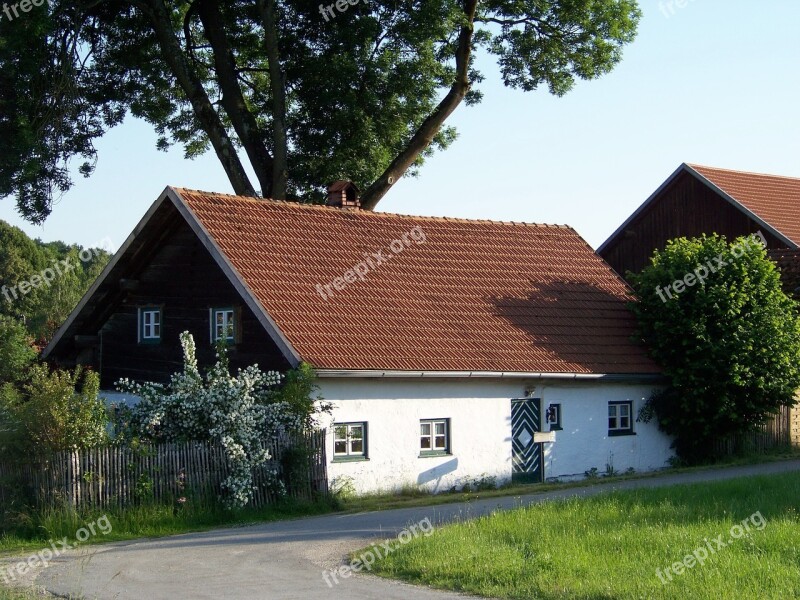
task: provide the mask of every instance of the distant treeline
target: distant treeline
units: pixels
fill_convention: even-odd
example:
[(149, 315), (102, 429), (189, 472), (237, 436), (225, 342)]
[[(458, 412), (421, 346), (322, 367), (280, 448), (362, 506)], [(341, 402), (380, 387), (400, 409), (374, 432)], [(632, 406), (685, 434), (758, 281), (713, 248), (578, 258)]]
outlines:
[(0, 220), (0, 317), (5, 316), (23, 323), (29, 333), (40, 345), (48, 341), (63, 322), (108, 262), (110, 245), (104, 244), (105, 248), (84, 248), (78, 245), (68, 245), (60, 241), (45, 243), (38, 239), (31, 239), (20, 229)]

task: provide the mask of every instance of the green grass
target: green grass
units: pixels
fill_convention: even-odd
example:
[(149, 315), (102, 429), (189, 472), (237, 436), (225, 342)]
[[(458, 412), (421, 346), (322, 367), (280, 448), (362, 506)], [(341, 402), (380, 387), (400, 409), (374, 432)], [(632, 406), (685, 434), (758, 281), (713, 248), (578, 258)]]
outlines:
[(31, 590), (23, 589), (11, 589), (0, 587), (0, 600), (32, 600), (36, 598), (41, 598), (42, 596)]
[(4, 511), (0, 527), (0, 556), (23, 553), (41, 549), (44, 542), (66, 536), (72, 541), (77, 530), (107, 513), (113, 529), (111, 534), (92, 537), (85, 543), (97, 543), (128, 540), (146, 537), (158, 537), (239, 525), (244, 525), (337, 512), (359, 512), (436, 505), (497, 497), (526, 495), (561, 489), (601, 484), (626, 479), (656, 477), (660, 475), (701, 470), (719, 467), (798, 458), (800, 453), (794, 452), (734, 458), (722, 464), (629, 475), (622, 474), (611, 478), (601, 477), (568, 483), (555, 483), (505, 486), (498, 489), (449, 493), (434, 495), (411, 485), (400, 493), (379, 494), (348, 498), (335, 498), (319, 503), (279, 504), (259, 510), (227, 511), (211, 503), (200, 502), (175, 512), (171, 506), (142, 506), (123, 510), (77, 512), (63, 509), (39, 511)]
[[(418, 537), (377, 563), (373, 570), (379, 574), (422, 584), (498, 598), (558, 600), (691, 599), (800, 598), (800, 474), (785, 474), (659, 489), (609, 493), (591, 498), (552, 502), (439, 528), (429, 537)], [(697, 565), (663, 585), (655, 571), (670, 566), (721, 534), (727, 542), (731, 527), (759, 511), (767, 523), (760, 532), (752, 525), (750, 534), (711, 554), (703, 566)]]
[(244, 525), (329, 513), (337, 507), (332, 501), (315, 502), (290, 502), (274, 504), (260, 509), (226, 510), (212, 503), (201, 503), (176, 510), (171, 506), (147, 505), (122, 509), (96, 510), (78, 512), (64, 508), (34, 511), (7, 511), (3, 523), (3, 532), (0, 536), (0, 556), (23, 554), (40, 550), (48, 546), (50, 540), (59, 540), (66, 536), (71, 544), (75, 541), (76, 532), (89, 523), (96, 523), (103, 515), (107, 515), (111, 530), (107, 535), (100, 534), (100, 527), (95, 526), (98, 535), (89, 538), (84, 544), (129, 540), (147, 537), (157, 537), (212, 529), (218, 527)]
[(409, 485), (399, 492), (372, 494), (355, 497), (349, 497), (341, 501), (341, 509), (350, 512), (364, 512), (368, 511), (429, 506), (498, 497), (519, 496), (592, 485), (596, 485), (631, 479), (655, 478), (659, 476), (765, 463), (800, 459), (800, 449), (778, 449), (765, 453), (726, 457), (717, 462), (699, 466), (668, 468), (664, 470), (629, 474), (620, 473), (608, 478), (601, 471), (596, 478), (573, 481), (537, 484), (511, 484), (496, 489), (466, 492), (449, 492), (433, 494), (417, 486)]

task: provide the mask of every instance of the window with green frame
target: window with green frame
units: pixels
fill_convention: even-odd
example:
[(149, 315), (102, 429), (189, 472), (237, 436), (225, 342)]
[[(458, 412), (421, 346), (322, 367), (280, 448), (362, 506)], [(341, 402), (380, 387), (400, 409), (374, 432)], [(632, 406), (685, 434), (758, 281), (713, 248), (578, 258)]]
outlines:
[(162, 335), (162, 307), (150, 306), (145, 307), (140, 307), (138, 311), (138, 342), (144, 344), (151, 344), (160, 343)]
[(420, 421), (420, 456), (426, 456), (448, 454), (450, 453), (450, 419), (425, 419)]
[(363, 460), (367, 459), (367, 435), (366, 437), (367, 426), (367, 422), (353, 422), (349, 423), (335, 423), (333, 428), (334, 432), (334, 452), (333, 457), (334, 461), (359, 460)]
[(551, 431), (555, 431), (562, 430), (561, 411), (561, 406), (560, 402), (555, 404), (550, 404), (547, 409), (546, 414), (546, 419)]
[(210, 322), (211, 342), (214, 343), (221, 340), (229, 344), (236, 343), (237, 322), (237, 310), (231, 307), (224, 308), (214, 308), (210, 309)]

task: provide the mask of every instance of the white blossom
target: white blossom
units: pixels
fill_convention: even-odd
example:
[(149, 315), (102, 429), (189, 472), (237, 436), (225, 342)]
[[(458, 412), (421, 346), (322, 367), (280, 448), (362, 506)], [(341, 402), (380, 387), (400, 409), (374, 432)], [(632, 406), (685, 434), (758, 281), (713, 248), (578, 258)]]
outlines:
[[(274, 371), (262, 372), (256, 364), (239, 370), (235, 376), (230, 374), (225, 349), (218, 349), (216, 362), (204, 378), (197, 367), (196, 348), (192, 335), (185, 331), (180, 337), (184, 358), (184, 371), (172, 375), (170, 382), (167, 386), (148, 382), (140, 384), (122, 378), (117, 385), (119, 391), (136, 395), (143, 399), (132, 409), (132, 421), (142, 437), (157, 441), (207, 440), (219, 443), (225, 450), (230, 472), (222, 484), (223, 500), (232, 508), (245, 506), (253, 496), (253, 471), (272, 458), (262, 443), (285, 433), (302, 430), (308, 416), (295, 413), (288, 403), (271, 401), (270, 390), (280, 383), (282, 375)], [(277, 478), (277, 471), (271, 470), (268, 485), (277, 493), (285, 493), (285, 488)]]

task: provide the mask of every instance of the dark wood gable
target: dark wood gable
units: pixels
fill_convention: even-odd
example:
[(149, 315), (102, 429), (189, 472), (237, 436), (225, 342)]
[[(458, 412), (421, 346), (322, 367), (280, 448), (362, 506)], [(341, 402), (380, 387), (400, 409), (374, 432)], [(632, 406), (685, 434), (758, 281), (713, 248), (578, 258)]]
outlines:
[[(234, 307), (238, 322), (237, 342), (229, 351), (231, 370), (257, 363), (262, 369), (285, 371), (290, 365), (211, 255), (171, 203), (164, 202), (109, 274), (47, 358), (60, 365), (88, 364), (100, 372), (102, 389), (113, 389), (116, 381), (123, 377), (139, 381), (148, 380), (165, 382), (173, 372), (181, 369), (183, 363), (178, 334), (187, 330), (193, 334), (197, 347), (198, 362), (202, 368), (214, 362), (214, 351), (210, 337), (210, 308)], [(141, 307), (161, 307), (161, 340), (157, 343), (139, 343), (138, 312)]]
[(745, 212), (732, 204), (707, 185), (688, 172), (683, 171), (653, 197), (633, 219), (598, 249), (598, 253), (619, 274), (624, 277), (629, 271), (637, 273), (647, 266), (654, 251), (663, 249), (669, 240), (679, 237), (698, 237), (704, 234), (718, 233), (726, 236), (729, 240), (761, 231), (768, 242), (768, 248), (786, 248), (786, 244), (753, 219)]

